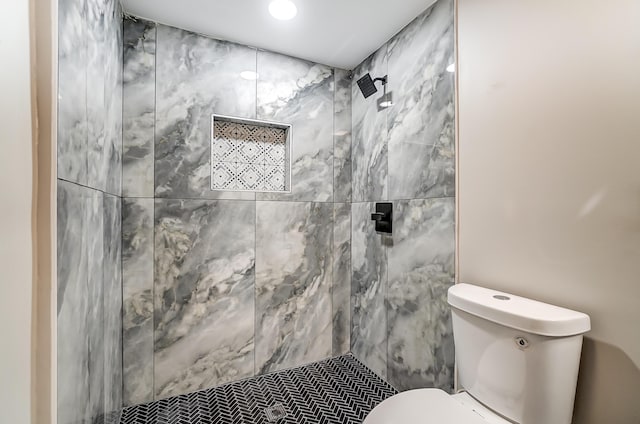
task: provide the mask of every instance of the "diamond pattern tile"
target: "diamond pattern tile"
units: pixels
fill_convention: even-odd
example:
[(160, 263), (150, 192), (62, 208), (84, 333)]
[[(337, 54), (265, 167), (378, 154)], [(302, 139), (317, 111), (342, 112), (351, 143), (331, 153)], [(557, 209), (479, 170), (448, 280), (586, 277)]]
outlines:
[(237, 185), (237, 177), (236, 164), (227, 162), (215, 162), (212, 167), (212, 185), (219, 188), (223, 190), (235, 190)]
[(248, 191), (262, 190), (265, 183), (265, 170), (264, 165), (255, 165), (253, 164), (237, 163), (237, 182), (236, 187), (242, 190), (250, 190)]
[(242, 123), (214, 120), (212, 131), (211, 154), (211, 190), (252, 191), (285, 192), (288, 167), (287, 148), (287, 131), (283, 129)]
[(212, 157), (215, 161), (230, 162), (236, 162), (236, 141), (232, 139), (224, 138), (216, 138), (212, 144)]
[(237, 151), (236, 155), (239, 162), (250, 164), (260, 164), (264, 163), (264, 148), (263, 143), (252, 141), (242, 141), (238, 142)]
[(284, 191), (286, 188), (285, 177), (284, 170), (278, 166), (270, 165), (265, 165), (265, 170), (264, 191)]
[(264, 160), (266, 164), (278, 165), (285, 162), (286, 154), (286, 147), (285, 143), (268, 143), (264, 153)]
[[(298, 368), (282, 371), (253, 378), (202, 391), (123, 409), (119, 424), (268, 424), (274, 422), (285, 424), (360, 424), (373, 407), (398, 392), (349, 354)], [(279, 405), (284, 409), (284, 416), (272, 422), (273, 414), (268, 415), (269, 410)]]

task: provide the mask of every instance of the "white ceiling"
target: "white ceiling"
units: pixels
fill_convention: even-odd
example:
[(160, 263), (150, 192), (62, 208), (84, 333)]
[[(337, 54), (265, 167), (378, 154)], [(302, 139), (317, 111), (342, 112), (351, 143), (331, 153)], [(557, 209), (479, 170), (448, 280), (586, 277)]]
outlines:
[(436, 0), (293, 0), (298, 8), (298, 14), (292, 21), (278, 21), (269, 14), (268, 7), (271, 0), (121, 0), (126, 13), (161, 23), (218, 38), (277, 52), (344, 69), (352, 69), (432, 4)]

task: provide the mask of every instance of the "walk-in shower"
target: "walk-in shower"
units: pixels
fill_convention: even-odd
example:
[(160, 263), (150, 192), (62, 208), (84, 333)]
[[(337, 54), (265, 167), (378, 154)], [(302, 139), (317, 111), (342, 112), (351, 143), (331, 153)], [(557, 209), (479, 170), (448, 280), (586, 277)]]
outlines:
[[(454, 75), (445, 70), (454, 60), (454, 0), (426, 1), (411, 23), (394, 36), (353, 54), (352, 61), (336, 62), (329, 57), (289, 51), (266, 29), (271, 46), (236, 42), (232, 33), (219, 40), (200, 30), (172, 26), (170, 22), (132, 16), (134, 0), (115, 0), (90, 2), (67, 0), (60, 2), (59, 65), (57, 404), (58, 423), (227, 423), (242, 424), (316, 422), (360, 424), (369, 411), (397, 390), (431, 386), (452, 391), (454, 360), (446, 296), (454, 274)], [(213, 8), (225, 4), (242, 14), (232, 22), (237, 27), (258, 12), (241, 9), (233, 2), (197, 0)], [(314, 2), (299, 2), (299, 19), (323, 19), (310, 12)], [(170, 0), (157, 0), (142, 17), (174, 5)], [(300, 38), (305, 26), (291, 23), (292, 37)], [(358, 39), (372, 41), (363, 28), (356, 28)], [(328, 42), (313, 31), (308, 39)], [(92, 7), (109, 4), (108, 14)], [(334, 20), (319, 23), (340, 29)], [(211, 23), (212, 34), (225, 26)], [(349, 33), (354, 19), (344, 20)]]

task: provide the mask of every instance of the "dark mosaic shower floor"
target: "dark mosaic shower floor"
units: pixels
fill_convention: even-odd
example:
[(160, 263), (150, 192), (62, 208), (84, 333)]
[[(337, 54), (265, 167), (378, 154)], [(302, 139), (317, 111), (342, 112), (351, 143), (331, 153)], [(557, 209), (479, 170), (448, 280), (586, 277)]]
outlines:
[(261, 376), (211, 389), (127, 408), (122, 411), (121, 424), (265, 424), (269, 423), (308, 424), (361, 424), (365, 417), (376, 405), (398, 392), (349, 354), (305, 366)]

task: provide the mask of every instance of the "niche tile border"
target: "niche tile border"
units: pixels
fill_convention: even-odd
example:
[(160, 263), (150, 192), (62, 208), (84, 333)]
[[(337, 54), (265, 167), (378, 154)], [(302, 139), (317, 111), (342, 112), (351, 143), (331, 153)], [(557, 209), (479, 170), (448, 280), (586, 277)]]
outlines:
[(280, 193), (291, 193), (291, 155), (292, 125), (284, 123), (250, 119), (213, 114), (211, 124), (211, 191), (238, 191)]

